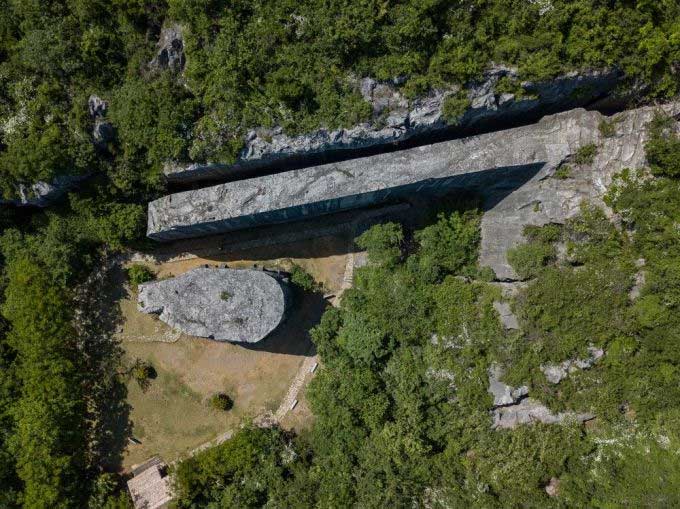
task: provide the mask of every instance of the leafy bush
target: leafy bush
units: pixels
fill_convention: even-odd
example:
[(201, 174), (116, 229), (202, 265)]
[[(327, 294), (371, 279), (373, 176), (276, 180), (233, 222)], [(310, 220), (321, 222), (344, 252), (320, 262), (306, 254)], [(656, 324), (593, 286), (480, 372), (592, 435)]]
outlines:
[(212, 408), (216, 410), (222, 411), (226, 411), (230, 410), (233, 406), (233, 401), (227, 394), (223, 393), (217, 393), (210, 398), (209, 403)]
[(156, 378), (157, 374), (152, 364), (148, 361), (143, 361), (140, 359), (136, 359), (130, 370), (130, 374), (144, 392), (150, 387), (151, 380)]
[(551, 243), (561, 240), (563, 227), (560, 224), (550, 223), (542, 226), (530, 225), (526, 225), (523, 230), (523, 234), (530, 242)]
[(419, 262), (422, 268), (439, 273), (461, 274), (466, 273), (475, 273), (480, 234), (479, 227), (481, 219), (481, 213), (476, 210), (469, 210), (464, 212), (440, 213), (435, 223), (416, 233), (415, 238), (419, 244), (420, 250)]
[(650, 125), (650, 138), (645, 147), (647, 158), (653, 174), (659, 176), (677, 177), (680, 176), (680, 138), (675, 131), (675, 121), (671, 118), (661, 114), (657, 114)]
[(232, 297), (233, 296), (230, 292), (226, 291), (222, 291), (220, 294), (220, 296), (221, 300), (225, 301), (229, 301)]
[(555, 260), (556, 252), (555, 247), (549, 244), (531, 242), (514, 247), (507, 252), (507, 257), (510, 264), (517, 274), (522, 279), (528, 279), (537, 277), (544, 268), (550, 263)]
[(305, 269), (295, 263), (292, 267), (290, 272), (291, 282), (296, 286), (302, 290), (308, 292), (312, 292), (317, 290), (318, 286), (312, 275), (308, 273)]
[(355, 243), (362, 249), (366, 250), (370, 261), (376, 264), (388, 266), (392, 266), (398, 262), (402, 254), (401, 250), (404, 239), (404, 235), (401, 225), (392, 223), (375, 225), (355, 239)]
[(445, 100), (442, 106), (442, 114), (447, 123), (454, 125), (459, 122), (471, 104), (470, 100), (467, 96), (467, 92), (463, 91), (457, 94), (448, 96)]
[(151, 281), (155, 279), (155, 275), (147, 266), (139, 264), (134, 264), (126, 269), (127, 276), (129, 283), (135, 287), (141, 284)]

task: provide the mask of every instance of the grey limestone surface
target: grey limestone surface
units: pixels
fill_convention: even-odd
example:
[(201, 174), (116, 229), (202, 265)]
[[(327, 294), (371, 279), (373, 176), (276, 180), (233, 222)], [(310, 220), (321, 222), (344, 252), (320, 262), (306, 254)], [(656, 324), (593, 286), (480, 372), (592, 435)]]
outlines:
[[(573, 122), (559, 122), (547, 120), (555, 130), (556, 137), (569, 145), (568, 149), (555, 150), (550, 147), (552, 164), (546, 166), (525, 183), (508, 193), (501, 185), (488, 187), (485, 193), (489, 204), (482, 219), (481, 230), (480, 265), (493, 267), (499, 281), (512, 281), (518, 279), (506, 258), (507, 249), (525, 241), (522, 232), (525, 225), (542, 225), (550, 223), (562, 223), (579, 213), (581, 204), (585, 201), (607, 208), (602, 199), (612, 181), (613, 176), (627, 168), (635, 170), (646, 166), (645, 145), (649, 135), (646, 127), (659, 109), (676, 117), (680, 111), (680, 102), (676, 101), (665, 105), (635, 109), (607, 117), (595, 112), (582, 113), (570, 112), (556, 116), (571, 118)], [(572, 161), (573, 155), (579, 147), (589, 143), (596, 144), (597, 150), (592, 164), (577, 165)], [(615, 133), (612, 137), (603, 137), (598, 127), (601, 121), (613, 122)], [(570, 167), (568, 178), (556, 178), (554, 170), (561, 165)], [(529, 152), (534, 150), (532, 141), (528, 140), (521, 146)], [(561, 147), (558, 142), (551, 147)], [(571, 154), (563, 158), (564, 153)], [(539, 144), (544, 142), (537, 138)]]
[(580, 413), (566, 412), (555, 414), (550, 411), (547, 407), (538, 401), (530, 398), (527, 398), (514, 405), (500, 407), (493, 410), (493, 428), (500, 429), (514, 428), (520, 425), (524, 425), (539, 422), (546, 424), (559, 424), (570, 421), (578, 421), (583, 422), (595, 418), (595, 415), (591, 413)]
[(569, 359), (558, 364), (550, 364), (542, 365), (540, 369), (544, 374), (549, 383), (558, 384), (571, 373), (580, 370), (589, 369), (604, 356), (604, 350), (592, 346), (588, 348), (588, 357), (584, 359)]
[(284, 319), (286, 309), (287, 291), (285, 284), (265, 271), (212, 268), (197, 268), (174, 278), (146, 283), (139, 286), (138, 306), (141, 312), (158, 314), (160, 319), (169, 325), (189, 335), (230, 342), (253, 343), (260, 341), (273, 332)]
[[(453, 188), (475, 189), (485, 197), (485, 211), (481, 226), (480, 265), (493, 268), (499, 281), (515, 281), (517, 277), (507, 261), (507, 250), (524, 241), (522, 230), (528, 224), (562, 223), (579, 212), (582, 202), (589, 201), (604, 207), (602, 199), (614, 175), (626, 168), (639, 169), (646, 165), (644, 146), (648, 138), (647, 125), (659, 109), (676, 117), (680, 111), (680, 101), (660, 106), (639, 108), (608, 117), (597, 112), (578, 109), (546, 117), (532, 125), (389, 153), (234, 182), (164, 197), (149, 205), (148, 236), (161, 241), (199, 236), (265, 224), (274, 224), (377, 203), (394, 198), (407, 198), (414, 193)], [(579, 149), (591, 143), (597, 147), (592, 164), (575, 164), (572, 159)], [(615, 135), (604, 137), (599, 127), (602, 121), (613, 122)], [(569, 167), (567, 178), (557, 178), (555, 171)]]
[(503, 371), (501, 367), (497, 365), (492, 365), (488, 372), (489, 380), (489, 385), (488, 392), (491, 393), (494, 398), (493, 407), (498, 407), (516, 404), (523, 398), (528, 395), (529, 388), (526, 385), (516, 388), (510, 386), (501, 381), (503, 375)]
[(366, 101), (372, 105), (373, 113), (371, 121), (351, 127), (333, 130), (321, 129), (299, 136), (287, 136), (280, 127), (269, 129), (260, 128), (249, 131), (245, 139), (245, 146), (233, 164), (224, 164), (217, 161), (186, 163), (170, 161), (165, 165), (164, 172), (168, 180), (176, 182), (218, 178), (236, 172), (242, 173), (283, 164), (291, 160), (300, 160), (318, 154), (356, 150), (401, 142), (414, 137), (444, 132), (464, 134), (483, 129), (497, 129), (498, 123), (527, 121), (543, 115), (586, 105), (597, 99), (611, 95), (622, 77), (617, 70), (572, 72), (544, 82), (525, 82), (521, 84), (524, 95), (497, 92), (496, 87), (503, 78), (517, 79), (517, 69), (496, 65), (487, 70), (482, 80), (467, 84), (467, 95), (470, 105), (465, 114), (452, 125), (444, 118), (443, 107), (448, 96), (459, 93), (459, 88), (435, 90), (410, 102), (400, 92), (397, 86), (400, 81), (379, 82), (369, 77), (356, 81), (356, 87)]
[[(579, 109), (547, 117), (533, 125), (399, 151), (223, 184), (166, 196), (149, 204), (147, 236), (157, 240), (170, 240), (233, 230), (261, 224), (284, 222), (297, 218), (363, 206), (425, 190), (450, 187), (492, 189), (499, 185), (503, 187), (514, 173), (526, 173), (528, 167), (534, 173), (541, 167), (544, 174), (551, 171), (563, 160), (582, 146), (598, 141), (599, 113)], [(488, 171), (498, 169), (504, 172), (483, 174)]]

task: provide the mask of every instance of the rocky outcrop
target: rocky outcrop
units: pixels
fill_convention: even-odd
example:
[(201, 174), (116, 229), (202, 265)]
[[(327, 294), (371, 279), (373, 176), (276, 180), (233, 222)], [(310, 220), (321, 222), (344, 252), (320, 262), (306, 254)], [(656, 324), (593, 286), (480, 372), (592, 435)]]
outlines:
[(150, 68), (157, 71), (169, 70), (175, 73), (179, 73), (183, 71), (186, 61), (184, 51), (184, 45), (181, 26), (175, 24), (164, 27), (161, 31), (158, 44), (158, 50), (156, 55), (149, 64)]
[(529, 398), (529, 388), (525, 385), (515, 388), (506, 384), (502, 381), (503, 371), (499, 365), (492, 365), (488, 371), (489, 381), (488, 391), (494, 397), (492, 414), (493, 418), (493, 428), (498, 429), (514, 428), (520, 425), (531, 424), (537, 422), (548, 424), (559, 424), (569, 420), (586, 421), (595, 418), (594, 414), (569, 412), (554, 414), (544, 405), (537, 400)]
[[(648, 138), (647, 126), (659, 109), (676, 117), (680, 112), (680, 102), (673, 102), (662, 106), (640, 108), (607, 117), (593, 111), (580, 117), (573, 112), (564, 115), (572, 118), (572, 123), (554, 124), (552, 129), (563, 132), (554, 138), (556, 144), (547, 149), (553, 157), (560, 158), (559, 154), (570, 154), (555, 164), (547, 165), (528, 181), (517, 187), (512, 187), (512, 183), (500, 182), (485, 189), (486, 210), (481, 223), (482, 240), (480, 250), (480, 265), (492, 267), (500, 281), (512, 281), (518, 279), (506, 258), (507, 249), (525, 242), (522, 232), (526, 224), (539, 226), (550, 223), (562, 223), (579, 213), (581, 203), (586, 200), (606, 208), (602, 199), (614, 175), (626, 168), (639, 169), (646, 166), (645, 145)], [(579, 165), (572, 160), (577, 147), (595, 143), (596, 151), (592, 163)], [(614, 129), (614, 134), (607, 137), (600, 132), (600, 122), (608, 122)], [(533, 143), (527, 142), (522, 147), (530, 152), (536, 149)], [(570, 149), (559, 149), (560, 144), (569, 144)], [(543, 145), (544, 140), (537, 140), (537, 144)]]
[(559, 364), (547, 364), (540, 367), (546, 378), (551, 384), (558, 384), (571, 373), (581, 370), (589, 369), (600, 359), (604, 356), (604, 350), (590, 346), (588, 349), (589, 355), (586, 359), (571, 359), (564, 361)]
[(138, 306), (141, 312), (158, 314), (160, 319), (169, 325), (189, 335), (231, 342), (254, 343), (263, 339), (275, 330), (284, 319), (286, 308), (288, 291), (285, 283), (273, 275), (264, 271), (211, 268), (199, 268), (171, 279), (146, 283), (139, 286)]
[(72, 176), (58, 176), (50, 182), (39, 181), (31, 185), (19, 184), (17, 188), (18, 198), (5, 200), (0, 199), (0, 205), (24, 206), (47, 207), (69, 190), (74, 188), (90, 175)]
[(100, 149), (105, 149), (108, 142), (112, 141), (114, 138), (114, 129), (111, 123), (105, 119), (106, 114), (108, 107), (108, 103), (96, 95), (90, 95), (88, 102), (88, 110), (93, 123), (93, 132), (92, 134), (95, 145)]
[[(416, 193), (444, 193), (454, 188), (476, 189), (487, 194), (515, 189), (537, 174), (550, 175), (559, 164), (581, 147), (598, 141), (599, 114), (579, 109), (545, 118), (533, 125), (389, 153), (228, 183), (167, 196), (149, 204), (148, 237), (162, 241), (228, 231), (265, 224), (280, 223), (384, 202), (395, 199), (408, 199)], [(496, 269), (490, 259), (488, 265)]]
[(595, 418), (595, 415), (591, 413), (577, 413), (567, 412), (555, 414), (550, 411), (547, 407), (538, 401), (530, 398), (525, 398), (515, 405), (496, 408), (493, 412), (493, 427), (497, 429), (503, 429), (514, 428), (520, 425), (532, 424), (538, 422), (546, 424), (561, 424), (565, 422), (574, 421), (584, 422)]
[(489, 385), (488, 392), (491, 393), (494, 399), (493, 403), (494, 407), (499, 407), (517, 404), (520, 400), (528, 395), (529, 390), (526, 385), (516, 388), (510, 386), (501, 381), (503, 374), (501, 367), (497, 365), (493, 365), (489, 370), (488, 374), (489, 378)]
[[(328, 157), (343, 153), (348, 157), (361, 154), (361, 150), (381, 146), (387, 147), (411, 139), (430, 139), (435, 134), (467, 135), (486, 130), (498, 129), (499, 125), (524, 123), (535, 121), (543, 115), (587, 105), (598, 99), (612, 94), (622, 75), (617, 71), (589, 71), (568, 74), (546, 82), (516, 82), (517, 74), (513, 68), (495, 66), (486, 72), (483, 80), (467, 85), (465, 93), (469, 106), (462, 116), (450, 122), (445, 118), (444, 105), (448, 96), (461, 94), (459, 87), (436, 91), (410, 102), (400, 93), (396, 83), (382, 83), (367, 77), (357, 82), (357, 89), (373, 108), (372, 120), (348, 129), (322, 129), (300, 136), (287, 136), (281, 128), (250, 130), (245, 139), (245, 145), (234, 164), (223, 164), (219, 162), (197, 163), (167, 162), (164, 172), (169, 182), (184, 182), (246, 174), (267, 168), (289, 164), (300, 166), (320, 163), (319, 154)], [(506, 83), (513, 83), (514, 89), (507, 89)]]
[[(29, 185), (20, 183), (16, 188), (17, 198), (4, 200), (0, 198), (0, 205), (46, 207), (70, 190), (75, 188), (90, 176), (88, 173), (84, 175), (65, 175), (59, 176), (48, 182), (44, 181), (39, 181)], [(92, 138), (95, 146), (101, 149), (106, 148), (106, 143), (112, 140), (114, 135), (113, 127), (105, 118), (108, 103), (96, 95), (91, 95), (88, 100), (88, 111), (93, 124)]]

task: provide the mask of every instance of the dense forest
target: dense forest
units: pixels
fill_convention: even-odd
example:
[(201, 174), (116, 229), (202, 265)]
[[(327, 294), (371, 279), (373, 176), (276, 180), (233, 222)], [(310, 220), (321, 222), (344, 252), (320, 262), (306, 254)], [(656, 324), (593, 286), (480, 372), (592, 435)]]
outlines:
[[(413, 98), (433, 88), (472, 82), (493, 62), (516, 66), (523, 80), (543, 80), (577, 68), (621, 68), (637, 102), (668, 98), (680, 92), (680, 6), (676, 0), (167, 0), (0, 0), (0, 188), (4, 198), (15, 198), (17, 186), (62, 175), (92, 175), (85, 186), (46, 211), (0, 208), (0, 507), (124, 509), (129, 504), (106, 455), (101, 423), (108, 395), (121, 383), (112, 365), (116, 351), (103, 358), (98, 343), (79, 326), (78, 292), (96, 264), (110, 253), (143, 243), (146, 201), (163, 191), (160, 169), (167, 159), (234, 159), (249, 127), (279, 125), (291, 133), (355, 123), (367, 117), (370, 109), (352, 85), (354, 77), (397, 78), (406, 97)], [(472, 199), (454, 201), (432, 216), (431, 224), (415, 232), (396, 224), (379, 225), (356, 240), (371, 258), (338, 309), (329, 309), (312, 335), (324, 365), (309, 390), (315, 421), (310, 432), (295, 437), (278, 429), (245, 428), (234, 439), (177, 466), (178, 507), (396, 507), (631, 506), (672, 507), (680, 504), (680, 347), (680, 236), (680, 142), (660, 116), (647, 149), (651, 173), (623, 173), (607, 197), (622, 222), (613, 226), (599, 208), (586, 205), (579, 216), (566, 224), (526, 230), (527, 243), (509, 254), (517, 270), (529, 283), (513, 302), (522, 332), (504, 331), (491, 304), (499, 295), (488, 270), (477, 266), (480, 212)], [(492, 362), (506, 366), (508, 382), (530, 384), (553, 410), (590, 410), (598, 416), (596, 427), (532, 425), (514, 430), (492, 431), (487, 371)], [(180, 73), (150, 67), (162, 26), (179, 22), (185, 29), (186, 68)], [(548, 385), (538, 366), (585, 354), (591, 345), (608, 352), (593, 369), (575, 373), (558, 386)], [(95, 143), (87, 99), (94, 93), (110, 104), (105, 114), (115, 133), (105, 144)], [(634, 302), (627, 298), (642, 259), (647, 282)], [(553, 477), (560, 479), (560, 498), (550, 498), (544, 489)], [(457, 338), (452, 347), (432, 339)]]

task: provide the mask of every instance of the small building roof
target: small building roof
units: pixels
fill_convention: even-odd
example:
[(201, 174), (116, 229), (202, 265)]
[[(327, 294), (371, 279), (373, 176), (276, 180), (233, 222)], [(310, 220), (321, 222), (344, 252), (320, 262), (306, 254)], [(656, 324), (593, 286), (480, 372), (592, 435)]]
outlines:
[(135, 507), (135, 509), (162, 509), (167, 507), (172, 498), (171, 485), (170, 478), (167, 473), (167, 466), (159, 457), (154, 457), (133, 470), (134, 477), (128, 481), (127, 485)]

